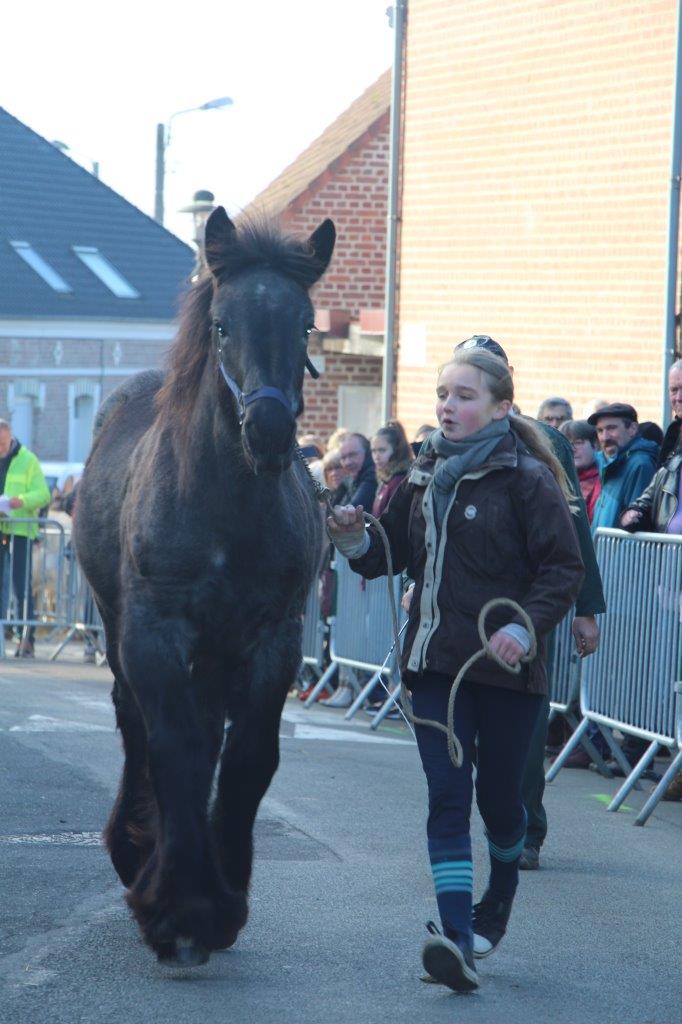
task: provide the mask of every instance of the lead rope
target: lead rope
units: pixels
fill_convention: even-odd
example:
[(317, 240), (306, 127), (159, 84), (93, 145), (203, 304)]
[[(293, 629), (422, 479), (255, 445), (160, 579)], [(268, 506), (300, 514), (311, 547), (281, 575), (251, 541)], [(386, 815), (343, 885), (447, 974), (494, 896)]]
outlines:
[[(419, 725), (433, 728), (445, 734), (449, 756), (454, 767), (459, 768), (463, 762), (463, 748), (454, 730), (454, 710), (458, 689), (468, 670), (481, 658), (488, 657), (509, 673), (517, 675), (521, 672), (521, 663), (530, 663), (537, 655), (537, 642), (533, 623), (525, 610), (511, 598), (493, 598), (484, 605), (478, 616), (477, 627), (482, 646), (462, 665), (451, 686), (448, 702), (446, 725), (436, 720), (418, 718), (414, 715), (411, 698), (400, 672), (400, 701), (406, 721), (412, 726)], [(530, 638), (530, 649), (515, 666), (511, 666), (491, 650), (485, 627), (487, 617), (494, 608), (507, 606), (522, 619)], [(363, 515), (366, 522), (374, 526), (383, 544), (387, 567), (388, 594), (394, 638), (393, 649), (399, 652), (401, 631), (398, 622), (398, 615), (393, 584), (393, 562), (388, 538), (385, 529), (376, 517), (364, 510)], [(296, 446), (295, 451), (304, 466), (319, 501), (325, 504), (330, 514), (335, 518), (330, 491), (315, 479), (301, 450)]]

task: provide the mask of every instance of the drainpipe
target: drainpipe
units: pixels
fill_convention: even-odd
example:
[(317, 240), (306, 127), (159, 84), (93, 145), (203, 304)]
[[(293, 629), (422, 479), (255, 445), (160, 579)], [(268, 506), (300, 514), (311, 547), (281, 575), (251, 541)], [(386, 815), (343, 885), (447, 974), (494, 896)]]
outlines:
[(395, 341), (398, 221), (400, 216), (399, 203), (401, 114), (403, 54), (408, 0), (397, 0), (387, 12), (391, 21), (394, 34), (391, 105), (390, 112), (389, 187), (388, 198), (386, 272), (385, 277), (385, 302), (384, 359), (382, 385), (382, 419), (384, 423), (392, 417), (393, 407), (393, 389), (395, 369)]
[(677, 38), (675, 62), (675, 79), (672, 136), (672, 151), (668, 227), (668, 241), (664, 345), (663, 360), (663, 379), (662, 414), (661, 423), (665, 424), (670, 414), (670, 402), (668, 392), (668, 373), (670, 366), (675, 359), (677, 334), (676, 294), (678, 266), (680, 204), (680, 183), (682, 152), (682, 5), (678, 2), (677, 23)]

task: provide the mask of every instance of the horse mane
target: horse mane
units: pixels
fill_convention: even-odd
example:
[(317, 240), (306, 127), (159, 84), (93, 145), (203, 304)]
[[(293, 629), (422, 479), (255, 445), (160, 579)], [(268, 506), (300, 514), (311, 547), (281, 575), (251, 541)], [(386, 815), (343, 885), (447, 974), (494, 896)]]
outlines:
[(275, 271), (293, 281), (306, 291), (314, 284), (324, 269), (308, 240), (294, 237), (283, 232), (276, 223), (269, 220), (241, 217), (234, 230), (221, 235), (207, 244), (206, 261), (211, 270), (205, 269), (187, 293), (181, 307), (177, 335), (169, 351), (164, 382), (155, 399), (159, 422), (162, 427), (189, 423), (199, 391), (201, 380), (211, 348), (210, 309), (214, 288), (246, 271), (261, 268)]

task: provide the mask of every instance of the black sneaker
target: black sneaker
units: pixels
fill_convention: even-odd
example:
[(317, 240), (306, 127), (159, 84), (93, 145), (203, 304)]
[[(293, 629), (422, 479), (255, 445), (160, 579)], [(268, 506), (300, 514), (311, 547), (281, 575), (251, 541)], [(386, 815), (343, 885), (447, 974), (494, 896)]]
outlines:
[(505, 933), (511, 912), (514, 897), (499, 897), (487, 890), (480, 902), (473, 906), (472, 920), (474, 935), (474, 947), (473, 954), (475, 958), (480, 959), (489, 956), (497, 946)]
[(443, 936), (433, 922), (428, 922), (427, 927), (432, 936), (424, 944), (422, 952), (422, 962), (428, 978), (421, 979), (445, 985), (454, 991), (461, 992), (471, 992), (480, 987), (471, 949)]

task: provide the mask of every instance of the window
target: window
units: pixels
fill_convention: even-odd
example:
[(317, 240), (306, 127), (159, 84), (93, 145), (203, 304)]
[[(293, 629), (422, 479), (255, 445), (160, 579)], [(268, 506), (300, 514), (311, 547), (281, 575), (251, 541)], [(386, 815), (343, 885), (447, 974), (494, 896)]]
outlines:
[(10, 244), (19, 257), (40, 276), (42, 280), (46, 283), (55, 291), (64, 294), (69, 293), (73, 290), (64, 280), (50, 265), (27, 241), (11, 241)]
[(140, 294), (123, 276), (97, 248), (88, 246), (73, 246), (73, 251), (91, 271), (117, 298), (139, 298)]
[(376, 424), (381, 423), (381, 388), (367, 385), (339, 385), (338, 390), (338, 416), (337, 423), (354, 432), (360, 432), (369, 437), (376, 431)]
[(33, 420), (34, 400), (32, 396), (27, 394), (14, 396), (14, 406), (11, 416), (11, 421), (12, 433), (21, 443), (25, 447), (29, 449), (33, 446)]
[(100, 402), (101, 392), (100, 385), (90, 380), (78, 380), (68, 386), (69, 421), (68, 460), (74, 462), (85, 462), (91, 445), (95, 414)]

